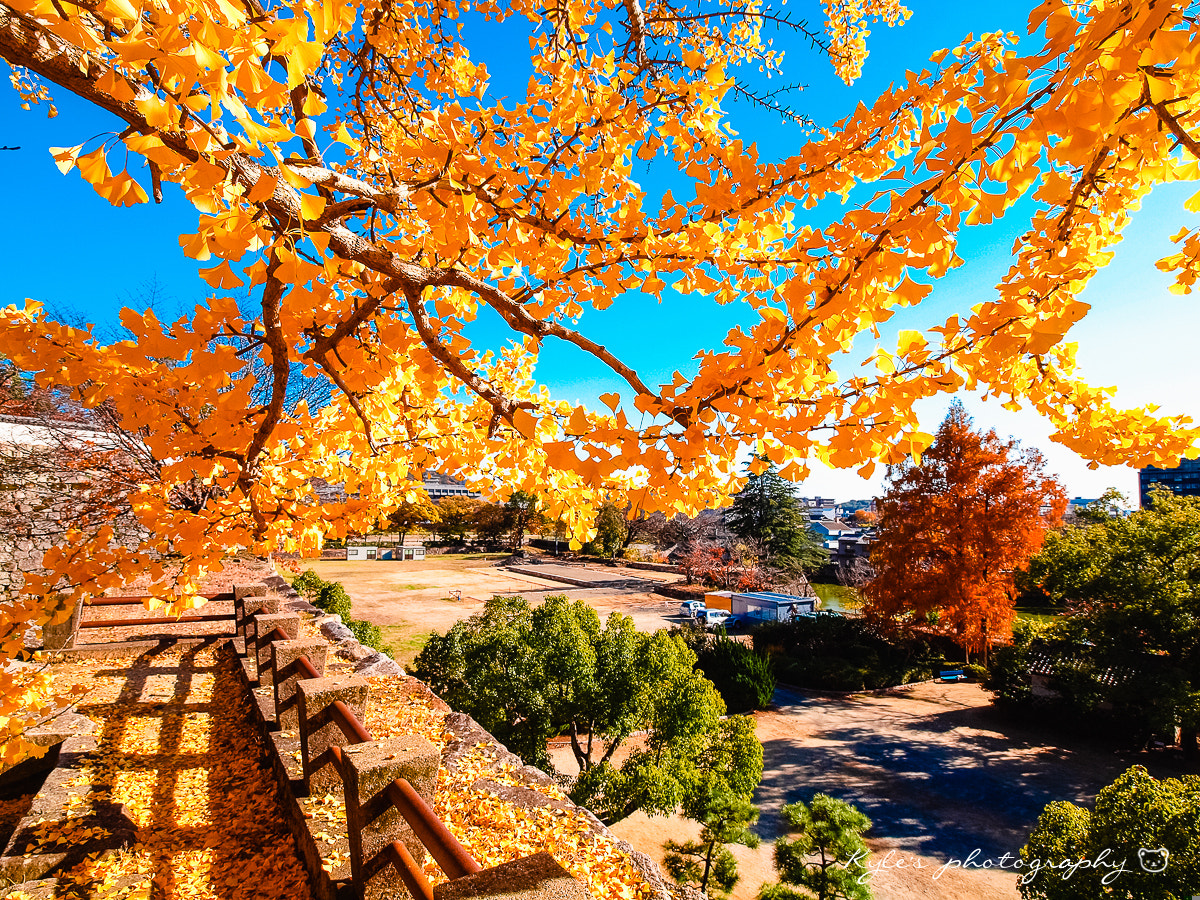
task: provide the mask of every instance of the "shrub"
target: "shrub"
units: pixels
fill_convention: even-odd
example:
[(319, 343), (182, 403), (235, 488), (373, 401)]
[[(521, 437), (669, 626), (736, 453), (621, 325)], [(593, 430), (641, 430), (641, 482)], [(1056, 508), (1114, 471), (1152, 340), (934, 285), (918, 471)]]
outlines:
[(730, 714), (742, 713), (757, 709), (765, 709), (770, 705), (776, 685), (774, 666), (766, 655), (755, 651), (751, 646), (730, 637), (722, 631), (710, 635), (699, 623), (686, 623), (671, 630), (671, 634), (678, 634), (697, 656), (696, 668), (710, 681), (721, 695)]
[(344, 619), (344, 623), (361, 645), (377, 650), (383, 650), (381, 627), (366, 621), (351, 618)]
[(311, 599), (317, 595), (321, 589), (326, 583), (310, 568), (305, 570), (294, 579), (291, 586), (301, 595)]
[(341, 616), (344, 622), (349, 620), (351, 611), (351, 601), (341, 584), (336, 582), (324, 582), (320, 588), (315, 599), (314, 604), (328, 613)]
[(963, 672), (969, 682), (976, 683), (982, 683), (988, 678), (988, 671), (986, 667), (975, 664), (968, 664), (963, 666)]
[(985, 689), (992, 693), (994, 702), (999, 706), (1023, 706), (1033, 702), (1029, 671), (1033, 646), (1039, 643), (1045, 629), (1033, 623), (1020, 619), (1014, 625), (1012, 644), (996, 648), (990, 653), (990, 666), (984, 684)]
[(698, 654), (697, 666), (714, 685), (724, 700), (730, 714), (766, 709), (770, 704), (777, 685), (771, 662), (764, 654), (757, 653), (748, 645), (733, 639), (721, 632), (709, 638)]
[(292, 586), (299, 593), (309, 598), (315, 605), (329, 614), (338, 615), (359, 643), (376, 650), (383, 650), (382, 631), (378, 626), (363, 620), (358, 620), (351, 617), (351, 601), (343, 586), (337, 582), (327, 582), (322, 579), (311, 569), (307, 569), (294, 580)]
[(937, 663), (927, 642), (918, 638), (890, 639), (878, 633), (865, 621), (832, 615), (819, 615), (790, 622), (766, 623), (754, 632), (754, 649), (772, 658), (781, 678), (799, 687), (843, 691), (874, 690), (932, 677)]

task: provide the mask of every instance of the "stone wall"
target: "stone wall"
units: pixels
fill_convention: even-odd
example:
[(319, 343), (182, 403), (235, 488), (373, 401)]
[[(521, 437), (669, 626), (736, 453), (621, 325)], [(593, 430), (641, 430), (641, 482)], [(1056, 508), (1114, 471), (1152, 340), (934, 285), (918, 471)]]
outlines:
[[(582, 828), (614, 848), (630, 868), (628, 875), (640, 883), (645, 900), (703, 900), (703, 895), (689, 887), (674, 884), (651, 858), (613, 835), (589, 810), (577, 806), (563, 794), (558, 781), (535, 767), (529, 766), (508, 750), (470, 716), (452, 711), (427, 685), (407, 675), (390, 657), (359, 644), (336, 616), (330, 616), (301, 598), (281, 576), (263, 578), (270, 589), (281, 595), (280, 607), (299, 615), (318, 628), (323, 639), (329, 643), (330, 657), (352, 661), (354, 675), (380, 679), (397, 679), (403, 687), (404, 702), (418, 704), (432, 710), (442, 720), (443, 738), (441, 757), (442, 775), (477, 799), (489, 798), (522, 810), (552, 810), (556, 816), (579, 819)], [(295, 767), (299, 748), (298, 732), (264, 732), (267, 747), (275, 747), (281, 785), (297, 773), (283, 774), (289, 765)], [(256, 708), (263, 725), (271, 715), (269, 699), (262, 691), (256, 694)], [(311, 826), (300, 817), (297, 830)], [(479, 748), (487, 748), (487, 753), (480, 757)]]
[(62, 523), (70, 490), (49, 466), (44, 454), (35, 449), (10, 445), (0, 445), (0, 517), (7, 539), (0, 542), (0, 601), (20, 590), (24, 582), (24, 573), (40, 570), (43, 554), (62, 539), (65, 529)]
[[(104, 524), (114, 526), (117, 540), (136, 545), (144, 536), (125, 503), (121, 487), (107, 472), (65, 466), (60, 463), (62, 453), (72, 451), (41, 445), (0, 442), (0, 515), (4, 536), (0, 543), (0, 602), (21, 590), (27, 573), (40, 572), (43, 555), (49, 548), (62, 544), (69, 528), (80, 528), (86, 533)], [(76, 458), (86, 451), (78, 448)]]

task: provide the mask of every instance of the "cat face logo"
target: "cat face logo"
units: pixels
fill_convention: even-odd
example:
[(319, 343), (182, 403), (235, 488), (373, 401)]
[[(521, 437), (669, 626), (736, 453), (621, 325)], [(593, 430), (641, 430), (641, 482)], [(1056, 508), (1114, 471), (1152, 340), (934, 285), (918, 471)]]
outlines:
[(1159, 874), (1166, 870), (1169, 858), (1169, 851), (1165, 848), (1155, 849), (1140, 848), (1138, 852), (1139, 864), (1143, 871), (1152, 874)]

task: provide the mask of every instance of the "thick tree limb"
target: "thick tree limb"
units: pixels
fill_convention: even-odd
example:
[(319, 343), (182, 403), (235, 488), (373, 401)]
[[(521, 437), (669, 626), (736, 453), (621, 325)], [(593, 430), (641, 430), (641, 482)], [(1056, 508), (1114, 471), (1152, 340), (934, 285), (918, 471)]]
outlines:
[(1167, 106), (1167, 101), (1151, 104), (1160, 120), (1166, 125), (1182, 146), (1186, 147), (1193, 156), (1200, 160), (1200, 143), (1186, 131), (1176, 116), (1171, 113)]
[(271, 355), (272, 381), (270, 399), (247, 450), (243, 468), (243, 478), (251, 478), (268, 439), (282, 416), (290, 374), (289, 345), (283, 333), (281, 311), (285, 285), (275, 276), (280, 262), (272, 253), (261, 303), (265, 335), (264, 341)]

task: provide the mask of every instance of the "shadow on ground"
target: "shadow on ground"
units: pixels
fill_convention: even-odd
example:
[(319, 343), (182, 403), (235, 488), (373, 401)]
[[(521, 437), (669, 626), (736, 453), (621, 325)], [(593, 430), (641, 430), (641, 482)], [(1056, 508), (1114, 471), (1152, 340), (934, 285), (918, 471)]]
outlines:
[(823, 792), (854, 804), (874, 822), (868, 836), (904, 851), (944, 859), (963, 859), (973, 851), (992, 859), (1018, 851), (1045, 805), (1058, 799), (1090, 804), (1098, 791), (1132, 763), (1110, 746), (1062, 737), (1002, 720), (987, 704), (986, 695), (975, 685), (920, 685), (908, 692), (879, 695), (821, 696), (780, 689), (774, 710), (760, 716), (758, 732), (764, 747), (764, 779), (755, 797), (763, 813), (758, 829), (765, 839), (775, 838), (784, 830), (779, 811), (784, 804)]

